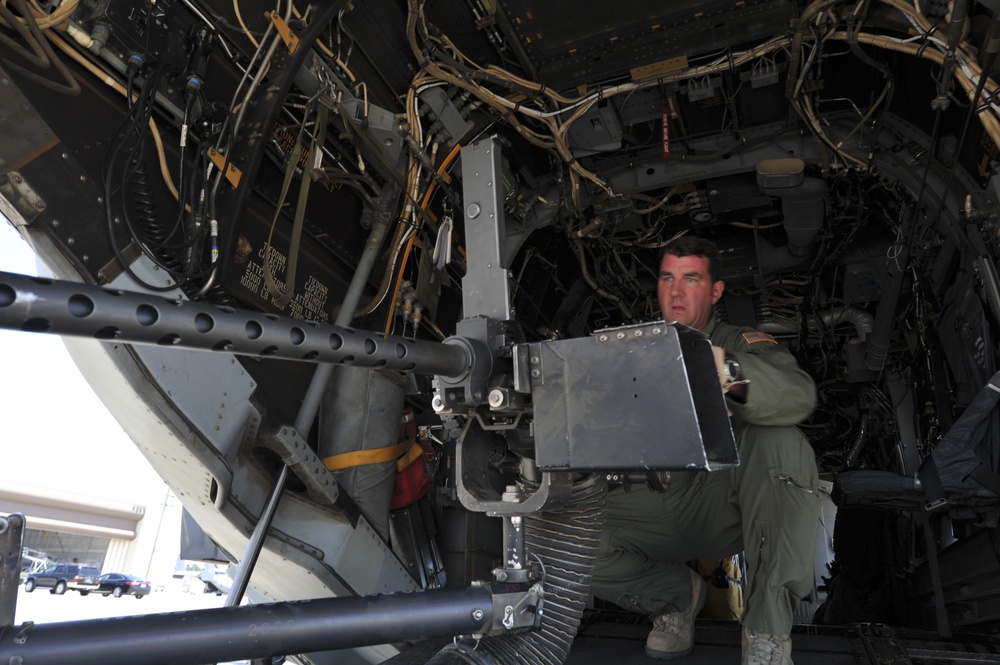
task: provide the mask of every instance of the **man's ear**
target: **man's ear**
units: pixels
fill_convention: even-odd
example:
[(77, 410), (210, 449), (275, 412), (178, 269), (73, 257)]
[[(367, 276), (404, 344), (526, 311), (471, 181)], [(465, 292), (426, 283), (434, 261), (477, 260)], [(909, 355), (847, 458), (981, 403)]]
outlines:
[(714, 304), (718, 301), (722, 294), (724, 290), (724, 281), (718, 280), (713, 284), (712, 291), (712, 304)]

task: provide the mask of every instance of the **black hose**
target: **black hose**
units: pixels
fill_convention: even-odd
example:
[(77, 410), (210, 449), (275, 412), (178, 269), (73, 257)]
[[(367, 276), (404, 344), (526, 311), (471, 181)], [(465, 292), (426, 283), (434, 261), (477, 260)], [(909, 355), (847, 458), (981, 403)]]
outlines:
[(565, 661), (574, 640), (589, 593), (593, 570), (607, 506), (604, 476), (592, 475), (575, 484), (571, 496), (563, 507), (524, 518), (526, 557), (530, 560), (539, 559), (544, 569), (544, 613), (541, 626), (538, 630), (514, 634), (483, 638), (475, 648), (449, 645), (429, 660), (426, 665), (522, 665), (527, 662), (536, 665), (560, 665)]

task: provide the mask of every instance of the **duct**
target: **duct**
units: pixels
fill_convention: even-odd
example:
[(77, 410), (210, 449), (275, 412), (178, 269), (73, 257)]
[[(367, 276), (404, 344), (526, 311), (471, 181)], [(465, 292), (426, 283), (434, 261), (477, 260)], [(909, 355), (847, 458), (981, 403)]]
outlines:
[(538, 560), (544, 573), (544, 615), (541, 628), (533, 631), (483, 638), (474, 649), (450, 645), (428, 660), (427, 665), (521, 665), (526, 662), (535, 665), (559, 665), (565, 661), (576, 634), (585, 604), (589, 596), (590, 583), (607, 506), (604, 476), (599, 474), (590, 476), (574, 485), (572, 495), (561, 508), (524, 517), (525, 549), (529, 561)]
[[(391, 446), (397, 442), (403, 407), (404, 394), (403, 383), (398, 375), (390, 372), (359, 367), (319, 365), (313, 383), (321, 382), (323, 391), (320, 411), (317, 452), (321, 459), (332, 455)], [(395, 472), (395, 459), (385, 462), (355, 466), (334, 472), (340, 486), (352, 497), (378, 534), (387, 542), (389, 537), (389, 512)], [(335, 320), (336, 325), (349, 326), (388, 230), (392, 204), (398, 194), (395, 189), (387, 188), (381, 193), (376, 210), (366, 208), (365, 216), (370, 217), (371, 229), (365, 248)], [(364, 419), (356, 418), (359, 413), (366, 414)]]
[(851, 306), (845, 307), (837, 307), (819, 313), (818, 315), (825, 326), (832, 328), (840, 323), (849, 322), (855, 326), (856, 331), (859, 341), (864, 342), (871, 333), (874, 325), (874, 317), (863, 309)]
[[(405, 381), (396, 373), (358, 367), (336, 366), (323, 398), (319, 421), (318, 444), (318, 456), (322, 459), (333, 455), (388, 447), (397, 444), (403, 412)], [(352, 497), (378, 534), (387, 542), (389, 537), (388, 516), (396, 467), (395, 459), (383, 462), (353, 466), (333, 472), (340, 486)]]
[(822, 229), (825, 209), (825, 184), (820, 178), (805, 178), (802, 184), (785, 190), (771, 191), (781, 197), (784, 226), (789, 240), (788, 249), (793, 256), (802, 257), (808, 255), (817, 234)]
[(788, 239), (788, 250), (792, 256), (803, 257), (809, 254), (816, 236), (823, 226), (825, 207), (826, 184), (819, 178), (803, 177), (805, 165), (801, 159), (793, 158), (763, 160), (756, 165), (756, 180), (763, 193), (781, 198), (783, 217), (783, 223)]
[[(859, 341), (864, 342), (872, 332), (874, 324), (874, 317), (866, 311), (857, 307), (847, 306), (832, 308), (818, 313), (817, 317), (825, 327), (832, 328), (841, 323), (847, 322), (853, 324)], [(757, 328), (764, 332), (778, 334), (793, 334), (799, 332), (799, 325), (795, 320), (784, 317), (768, 317), (758, 322)]]
[(766, 319), (760, 320), (756, 326), (758, 330), (771, 334), (793, 334), (799, 331), (799, 326), (793, 320), (782, 317), (774, 317)]
[(895, 322), (896, 311), (906, 274), (909, 248), (906, 243), (899, 243), (900, 252), (891, 265), (891, 278), (888, 286), (885, 290), (878, 306), (872, 335), (868, 342), (868, 348), (866, 356), (866, 365), (870, 370), (878, 372), (882, 370), (886, 356), (888, 352), (889, 341)]
[(763, 237), (758, 236), (756, 240), (758, 261), (761, 275), (767, 275), (792, 268), (802, 263), (803, 259), (791, 252), (791, 246), (776, 247)]

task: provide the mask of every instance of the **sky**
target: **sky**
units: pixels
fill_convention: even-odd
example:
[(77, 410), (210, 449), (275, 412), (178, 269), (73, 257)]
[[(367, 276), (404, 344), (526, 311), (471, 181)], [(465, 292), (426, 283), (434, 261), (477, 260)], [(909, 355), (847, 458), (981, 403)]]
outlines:
[[(167, 488), (76, 368), (60, 338), (54, 335), (0, 330), (0, 480), (29, 485), (37, 489), (53, 489), (148, 506), (163, 502)], [(29, 246), (6, 220), (0, 217), (0, 271), (34, 275), (48, 274), (37, 262)], [(107, 482), (112, 473), (115, 482)]]

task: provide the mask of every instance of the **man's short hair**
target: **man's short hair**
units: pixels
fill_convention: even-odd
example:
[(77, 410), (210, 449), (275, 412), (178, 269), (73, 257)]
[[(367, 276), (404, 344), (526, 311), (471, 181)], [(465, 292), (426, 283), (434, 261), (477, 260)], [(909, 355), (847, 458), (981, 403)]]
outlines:
[(660, 259), (661, 264), (664, 256), (671, 255), (679, 257), (692, 256), (698, 256), (705, 257), (708, 261), (708, 268), (710, 277), (713, 283), (719, 280), (718, 269), (719, 250), (716, 244), (710, 240), (694, 236), (682, 236), (667, 243), (661, 250)]

